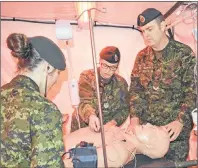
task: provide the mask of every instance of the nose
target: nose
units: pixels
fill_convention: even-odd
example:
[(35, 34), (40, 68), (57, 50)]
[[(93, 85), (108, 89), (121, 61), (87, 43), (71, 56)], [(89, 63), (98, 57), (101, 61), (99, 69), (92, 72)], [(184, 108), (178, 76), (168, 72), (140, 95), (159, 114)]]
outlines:
[(151, 125), (153, 124), (147, 123), (146, 126), (151, 128), (155, 128), (155, 126)]
[(104, 69), (105, 74), (106, 73), (109, 73), (110, 71), (110, 69), (108, 68), (106, 69)]
[(149, 123), (145, 124), (148, 126), (153, 126)]

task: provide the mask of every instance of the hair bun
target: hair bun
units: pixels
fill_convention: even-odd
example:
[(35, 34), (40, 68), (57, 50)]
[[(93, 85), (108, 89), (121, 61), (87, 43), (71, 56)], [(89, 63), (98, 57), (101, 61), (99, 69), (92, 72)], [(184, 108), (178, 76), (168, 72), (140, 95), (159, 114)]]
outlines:
[(11, 50), (11, 54), (15, 57), (21, 58), (23, 59), (27, 59), (30, 55), (31, 51), (31, 47), (30, 42), (29, 44), (27, 37), (23, 34), (17, 33), (13, 33), (9, 35), (6, 42), (7, 42), (7, 47)]

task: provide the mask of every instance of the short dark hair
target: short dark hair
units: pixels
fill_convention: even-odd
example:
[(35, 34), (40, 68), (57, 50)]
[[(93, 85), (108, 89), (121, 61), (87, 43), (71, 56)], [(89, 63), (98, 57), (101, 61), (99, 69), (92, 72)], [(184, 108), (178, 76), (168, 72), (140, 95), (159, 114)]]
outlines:
[(164, 16), (162, 15), (160, 15), (154, 20), (159, 24), (163, 21), (165, 21)]
[(37, 49), (34, 49), (28, 41), (28, 39), (26, 35), (18, 33), (11, 33), (7, 38), (7, 45), (8, 47), (11, 51), (11, 55), (14, 57), (18, 58), (18, 66), (17, 64), (18, 71), (22, 70), (23, 69), (27, 69), (31, 71), (32, 71), (44, 60), (36, 50)]

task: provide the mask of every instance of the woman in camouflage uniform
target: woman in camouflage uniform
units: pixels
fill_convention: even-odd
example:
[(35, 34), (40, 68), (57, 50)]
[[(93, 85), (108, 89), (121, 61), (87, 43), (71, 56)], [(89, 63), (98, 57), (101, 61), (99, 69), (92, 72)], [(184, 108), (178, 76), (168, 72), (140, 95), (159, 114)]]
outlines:
[(13, 33), (7, 37), (7, 45), (10, 50), (12, 55), (18, 59), (18, 70), (19, 74), (7, 84), (1, 87), (1, 163), (0, 167), (40, 167), (45, 168), (54, 167), (63, 167), (63, 163), (61, 157), (64, 148), (62, 140), (61, 119), (61, 114), (55, 104), (54, 104), (44, 96), (49, 89), (56, 81), (60, 71), (65, 70), (66, 66), (64, 56), (58, 46), (49, 39), (45, 37), (39, 36), (28, 38), (22, 34)]

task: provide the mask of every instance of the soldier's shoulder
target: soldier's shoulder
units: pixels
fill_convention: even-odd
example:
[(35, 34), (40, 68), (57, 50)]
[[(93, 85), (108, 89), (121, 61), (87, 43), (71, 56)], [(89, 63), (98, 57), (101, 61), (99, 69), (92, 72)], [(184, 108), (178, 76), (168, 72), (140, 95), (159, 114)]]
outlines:
[(94, 80), (95, 78), (94, 70), (92, 69), (87, 69), (89, 70), (84, 70), (80, 75), (80, 80)]
[[(22, 94), (23, 90), (21, 88), (17, 87), (14, 86), (12, 82), (10, 82), (2, 86), (0, 91), (1, 93), (1, 97), (3, 98), (3, 97), (10, 101), (14, 101), (16, 99), (10, 100), (9, 99), (10, 97), (14, 97), (20, 95), (20, 97), (23, 93)], [(2, 98), (2, 104), (4, 101), (3, 102), (4, 98), (3, 100)]]
[(40, 113), (48, 111), (50, 112), (51, 111), (59, 111), (56, 105), (50, 100), (40, 94), (40, 92), (36, 91), (37, 90), (33, 91), (28, 89), (23, 89), (22, 92), (23, 92), (21, 96), (21, 99), (26, 99), (26, 103), (29, 103), (29, 108), (36, 109), (34, 110), (39, 110), (40, 112)]
[(191, 52), (192, 51), (191, 47), (186, 44), (183, 43), (176, 40), (170, 40), (171, 46), (173, 46), (173, 47), (182, 49), (187, 50)]
[(9, 83), (5, 84), (2, 86), (1, 87), (1, 93), (6, 90), (8, 89)]
[[(2, 87), (1, 90), (2, 101), (1, 102), (2, 106), (6, 107), (8, 106), (7, 103), (9, 100), (9, 103), (14, 104), (13, 108), (17, 107), (19, 109), (20, 113), (27, 113), (29, 110), (30, 114), (36, 115), (39, 114), (42, 116), (43, 115), (48, 115), (45, 113), (53, 113), (53, 114), (57, 113), (58, 114), (60, 112), (55, 104), (50, 100), (49, 100), (42, 96), (40, 94), (37, 90), (31, 90), (27, 88), (19, 87), (15, 86), (17, 87), (12, 86), (10, 83)], [(18, 113), (17, 110), (16, 113)]]
[(139, 51), (137, 55), (139, 57), (145, 56), (147, 54), (147, 52), (148, 54), (151, 49), (151, 47), (147, 46), (146, 47)]
[(1, 87), (1, 94), (3, 92), (7, 92), (11, 89), (13, 88), (13, 80), (11, 80), (11, 81), (7, 83), (2, 86)]
[(8, 94), (10, 89), (8, 86), (8, 84), (6, 84), (2, 86), (0, 92), (1, 92), (1, 96)]
[(49, 108), (53, 110), (59, 111), (59, 110), (56, 104), (54, 103), (50, 100), (42, 96), (39, 96), (40, 102), (44, 103), (43, 104), (43, 108), (44, 106), (46, 109), (46, 105), (48, 109)]

